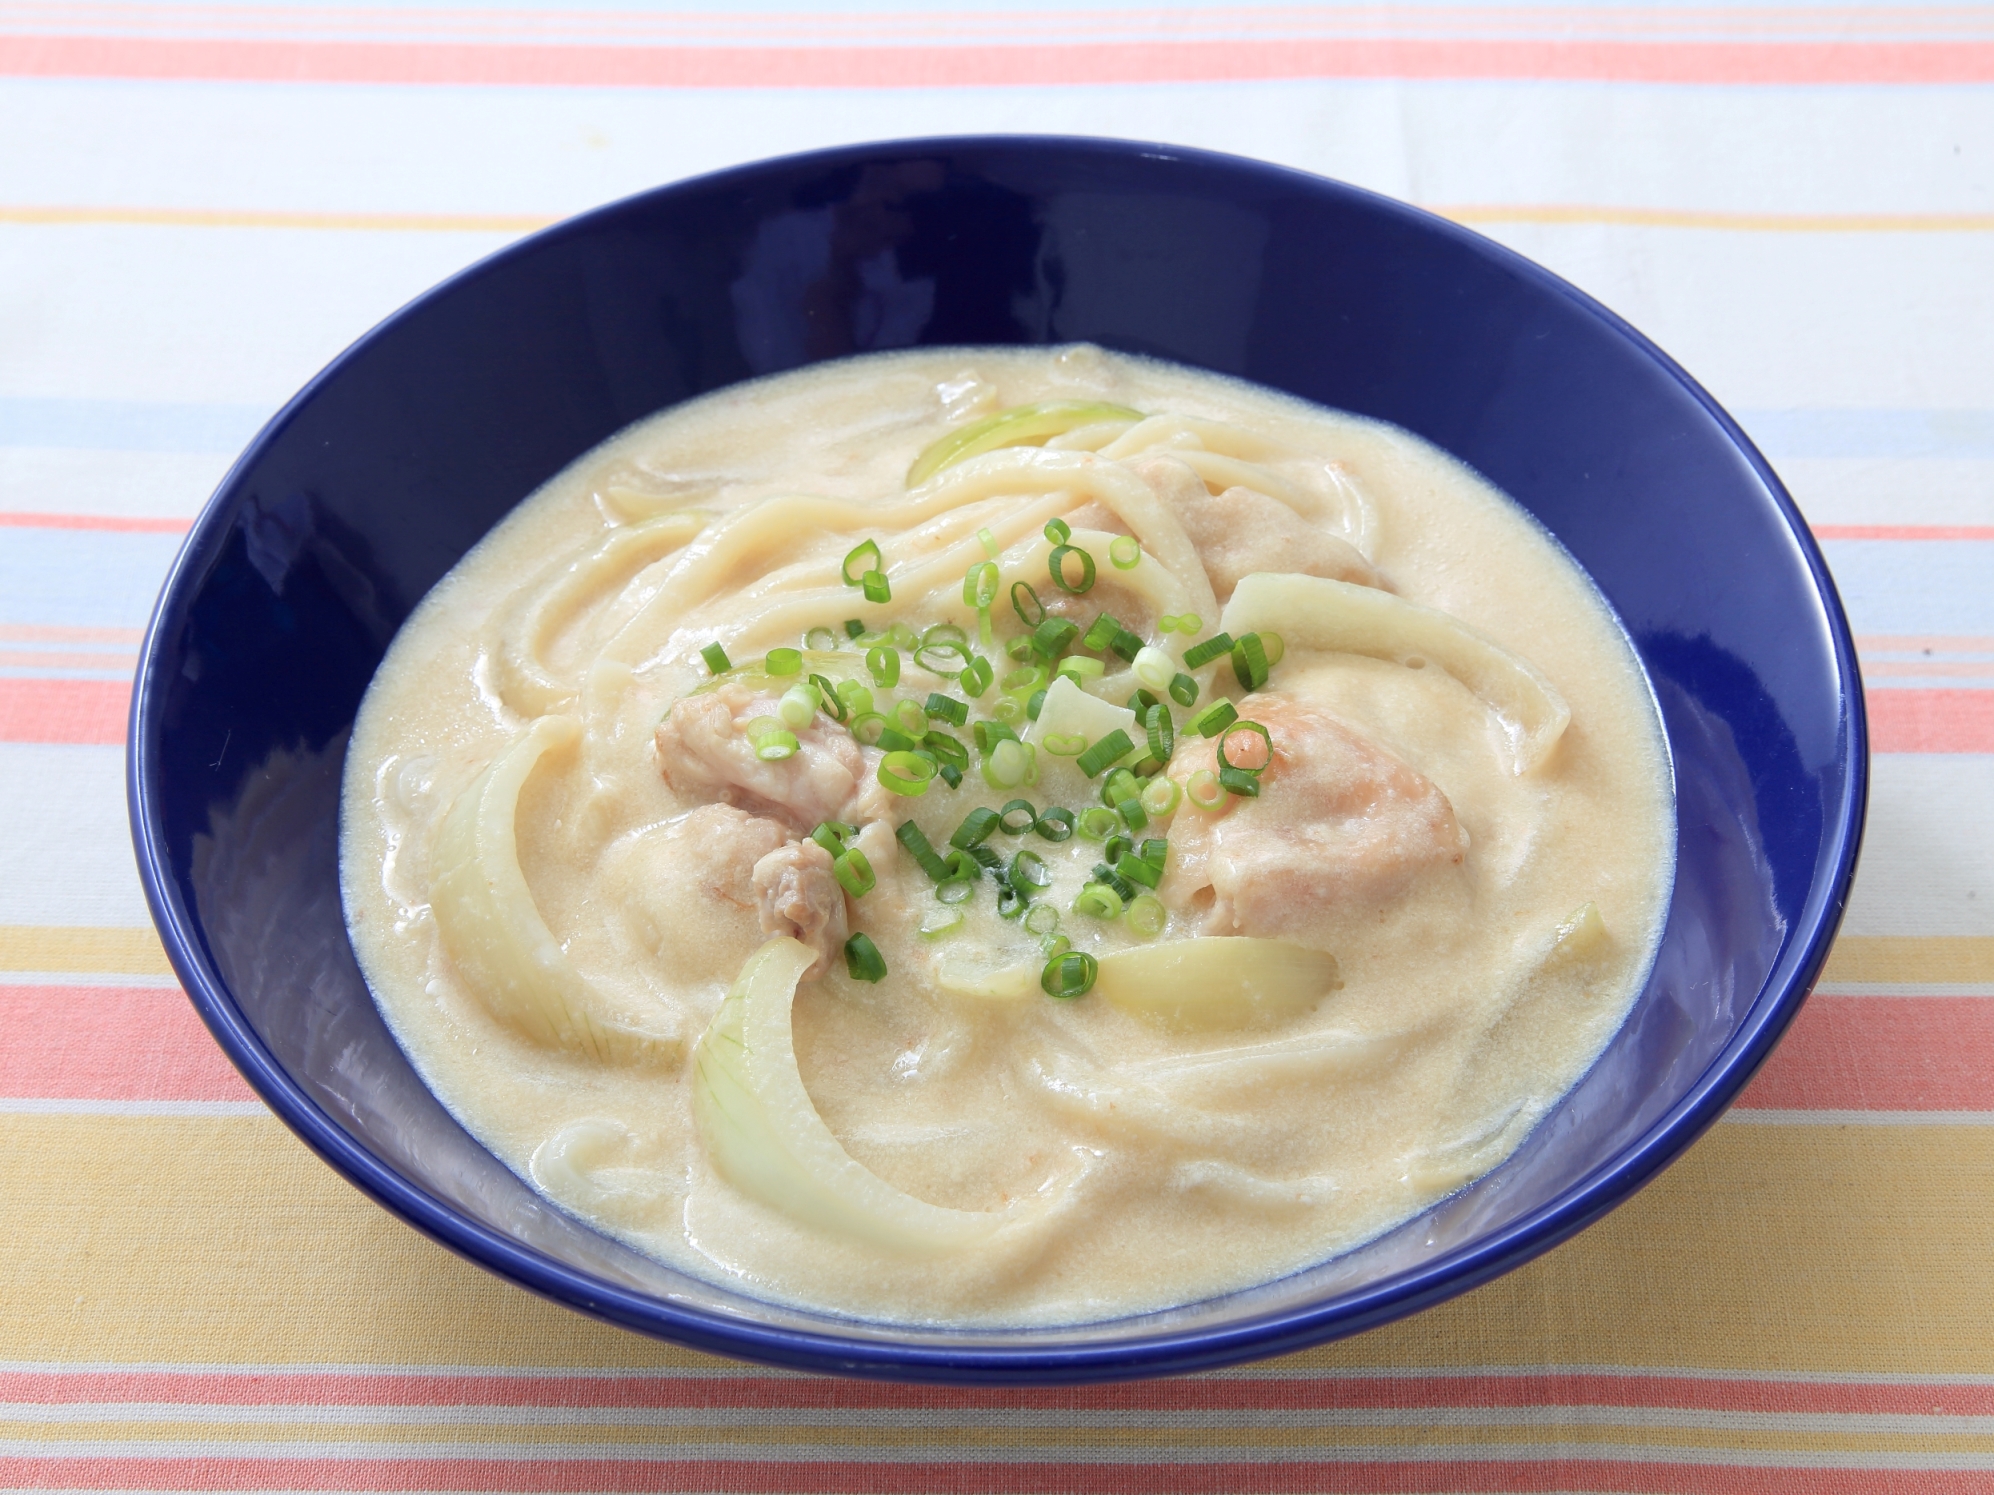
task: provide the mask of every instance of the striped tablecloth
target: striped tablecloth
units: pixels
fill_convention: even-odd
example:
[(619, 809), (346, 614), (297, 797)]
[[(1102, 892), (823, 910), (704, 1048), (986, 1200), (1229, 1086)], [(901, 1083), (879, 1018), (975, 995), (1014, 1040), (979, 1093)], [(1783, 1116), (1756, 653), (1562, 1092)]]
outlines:
[[(89, 1488), (1190, 1491), (1331, 1490), (1994, 1491), (1994, 311), (1994, 7), (1427, 4), (1204, 10), (1169, 0), (940, 13), (906, 0), (760, 0), (724, 11), (608, 9), (620, 0), (435, 0), (424, 10), (350, 0), (0, 0), (0, 1277), (0, 1486)], [(1822, 539), (1858, 632), (1877, 750), (1870, 830), (1853, 910), (1821, 988), (1739, 1108), (1631, 1205), (1537, 1263), (1434, 1312), (1312, 1353), (1230, 1374), (1068, 1393), (924, 1391), (770, 1374), (621, 1335), (500, 1285), (413, 1235), (325, 1170), (256, 1104), (199, 1027), (150, 934), (127, 843), (120, 746), (133, 651), (170, 555), (232, 454), (284, 398), (368, 325), (446, 274), (545, 222), (641, 187), (766, 153), (889, 135), (1018, 130), (1118, 134), (1229, 149), (1327, 173), (1432, 206), (1551, 265), (1647, 330), (1735, 411), (1786, 478)]]

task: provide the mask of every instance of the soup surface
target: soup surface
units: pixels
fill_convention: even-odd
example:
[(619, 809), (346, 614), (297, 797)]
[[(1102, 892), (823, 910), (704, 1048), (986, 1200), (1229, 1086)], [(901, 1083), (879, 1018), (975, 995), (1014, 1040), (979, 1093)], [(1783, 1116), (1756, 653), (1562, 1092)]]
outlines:
[(770, 1298), (885, 1320), (986, 1325), (1070, 1322), (1161, 1307), (1274, 1278), (1376, 1236), (1503, 1161), (1620, 1025), (1651, 963), (1673, 873), (1671, 779), (1652, 699), (1624, 635), (1585, 575), (1529, 517), (1470, 472), (1406, 433), (1189, 370), (1076, 348), (879, 354), (730, 388), (647, 420), (582, 458), (521, 505), (431, 591), (396, 638), (361, 708), (345, 773), (341, 879), (353, 942), (385, 1018), (433, 1091), (496, 1154), (564, 1208), (668, 1263)]

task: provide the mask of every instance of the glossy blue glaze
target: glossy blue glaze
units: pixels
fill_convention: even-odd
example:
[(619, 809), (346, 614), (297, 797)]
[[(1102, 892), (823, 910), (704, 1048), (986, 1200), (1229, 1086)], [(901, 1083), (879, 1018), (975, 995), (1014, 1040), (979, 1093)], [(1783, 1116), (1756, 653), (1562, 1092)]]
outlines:
[[(1296, 1348), (1391, 1320), (1521, 1264), (1629, 1196), (1713, 1120), (1763, 1060), (1814, 979), (1841, 914), (1857, 852), (1866, 791), (1865, 731), (1848, 628), (1818, 553), (1775, 477), (1726, 415), (1669, 360), (1609, 313), (1545, 271), (1460, 228), (1354, 188), (1248, 161), (1118, 142), (1000, 137), (856, 147), (751, 166), (650, 193), (559, 226), (476, 266), (391, 318), (334, 362), (255, 439), (197, 524), (164, 590), (141, 662), (130, 727), (130, 802), (141, 872), (166, 948), (204, 1019), (259, 1093), (329, 1163), (421, 1231), (523, 1286), (621, 1325), (720, 1353), (823, 1371), (950, 1381), (1059, 1382), (1181, 1372)], [(384, 647), (414, 603), (511, 506), (585, 449), (658, 408), (747, 377), (872, 348), (1074, 340), (1196, 364), (1406, 426), (1477, 468), (1534, 512), (1588, 569), (1620, 612), (1650, 671), (1671, 737), (1679, 788), (1680, 873), (1660, 960), (1629, 1022), (1588, 1076), (1503, 1168), (1382, 1240), (1278, 1283), (1165, 1313), (1065, 1329), (999, 1332), (908, 1331), (768, 1306), (649, 1263), (548, 1208), (466, 1135), (426, 1092), (381, 1025), (346, 943), (336, 888), (336, 809), (344, 735)]]

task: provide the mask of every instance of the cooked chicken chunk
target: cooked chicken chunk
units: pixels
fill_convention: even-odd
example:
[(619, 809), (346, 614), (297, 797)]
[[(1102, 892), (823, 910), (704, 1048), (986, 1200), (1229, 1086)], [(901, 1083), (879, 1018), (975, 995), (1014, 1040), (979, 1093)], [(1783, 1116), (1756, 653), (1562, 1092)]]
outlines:
[(1376, 568), (1353, 545), (1307, 521), (1278, 500), (1240, 486), (1212, 496), (1202, 479), (1181, 461), (1161, 456), (1137, 465), (1136, 470), (1173, 510), (1204, 564), (1212, 589), (1221, 603), (1228, 599), (1241, 578), (1257, 572), (1299, 573), (1390, 590)]
[(820, 715), (797, 735), (799, 750), (789, 758), (764, 762), (743, 729), (756, 718), (774, 715), (778, 697), (732, 682), (678, 701), (656, 728), (655, 740), (661, 772), (674, 792), (690, 798), (714, 797), (748, 810), (781, 818), (795, 834), (805, 834), (824, 820), (839, 818), (867, 776), (860, 748), (844, 727)]
[[(1188, 806), (1176, 814), (1170, 831), (1171, 865), (1161, 892), (1173, 911), (1199, 917), (1207, 934), (1279, 937), (1310, 945), (1322, 936), (1326, 914), (1381, 907), (1404, 891), (1416, 876), (1460, 863), (1468, 842), (1444, 793), (1423, 775), (1318, 708), (1282, 694), (1249, 695), (1240, 705), (1241, 716), (1267, 727), (1274, 755), (1260, 777), (1260, 797), (1234, 799), (1225, 813), (1210, 816)], [(1173, 778), (1217, 767), (1215, 741), (1183, 738), (1169, 765)], [(1235, 761), (1252, 761), (1262, 746), (1255, 735), (1238, 733), (1227, 746)]]
[(753, 867), (753, 883), (758, 896), (761, 927), (765, 934), (791, 936), (816, 950), (817, 958), (805, 973), (806, 979), (822, 975), (849, 935), (844, 891), (832, 875), (832, 858), (824, 848), (812, 840), (794, 841), (766, 854)]

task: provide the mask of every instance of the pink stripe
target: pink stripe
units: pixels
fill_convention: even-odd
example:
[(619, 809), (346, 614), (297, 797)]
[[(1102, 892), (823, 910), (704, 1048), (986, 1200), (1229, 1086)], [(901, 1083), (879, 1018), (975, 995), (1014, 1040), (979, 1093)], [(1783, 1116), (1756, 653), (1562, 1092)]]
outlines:
[[(100, 531), (184, 533), (191, 527), (191, 520), (177, 518), (67, 514), (27, 512), (0, 512), (0, 527), (45, 528)], [(5, 56), (4, 40), (0, 40), (0, 58)]]
[(1979, 541), (1994, 540), (1994, 526), (1952, 525), (1821, 525), (1812, 527), (1814, 535), (1821, 540), (1962, 540)]
[(1811, 1000), (1738, 1102), (1741, 1108), (1810, 1110), (1971, 1111), (1994, 1109), (1994, 996), (1984, 997), (1845, 997)]
[(866, 1410), (1153, 1412), (1498, 1409), (1562, 1406), (1797, 1414), (1994, 1416), (1994, 1385), (1842, 1383), (1577, 1372), (1299, 1376), (1241, 1379), (1199, 1377), (1107, 1387), (1008, 1390), (878, 1385), (824, 1378), (788, 1378), (742, 1373), (701, 1376), (571, 1376), (529, 1373), (299, 1372), (101, 1371), (0, 1372), (0, 1401), (39, 1405), (141, 1403), (254, 1408), (259, 1406), (667, 1409)]
[(130, 687), (124, 680), (0, 679), (0, 742), (88, 744), (120, 744), (125, 741)]
[(1994, 691), (1953, 689), (1875, 689), (1864, 693), (1872, 750), (1881, 753), (1994, 753)]
[(116, 1100), (251, 1100), (255, 1098), (201, 1024), (184, 995), (177, 990), (118, 987), (0, 986), (0, 1027), (9, 1037), (0, 1048), (0, 1094), (12, 1099)]
[(0, 1481), (14, 1488), (233, 1490), (723, 1491), (728, 1492), (821, 1492), (825, 1495), (983, 1495), (1127, 1495), (1138, 1488), (1182, 1495), (1287, 1495), (1291, 1492), (1393, 1492), (1428, 1495), (1467, 1488), (1491, 1492), (1669, 1492), (1673, 1495), (1994, 1495), (1994, 1473), (1979, 1471), (1767, 1468), (1600, 1458), (1545, 1459), (1246, 1462), (1231, 1463), (889, 1462), (854, 1458), (775, 1462), (746, 1456), (740, 1460), (355, 1458), (103, 1457), (0, 1460)]
[(0, 39), (0, 75), (350, 83), (764, 88), (787, 87), (867, 88), (1226, 81), (1257, 79), (1347, 78), (1607, 80), (1699, 84), (1855, 84), (1980, 83), (1994, 80), (1994, 43), (1969, 41), (1871, 42), (1672, 42), (1398, 38), (1163, 41), (1115, 44), (736, 47), (462, 44), (14, 35)]

